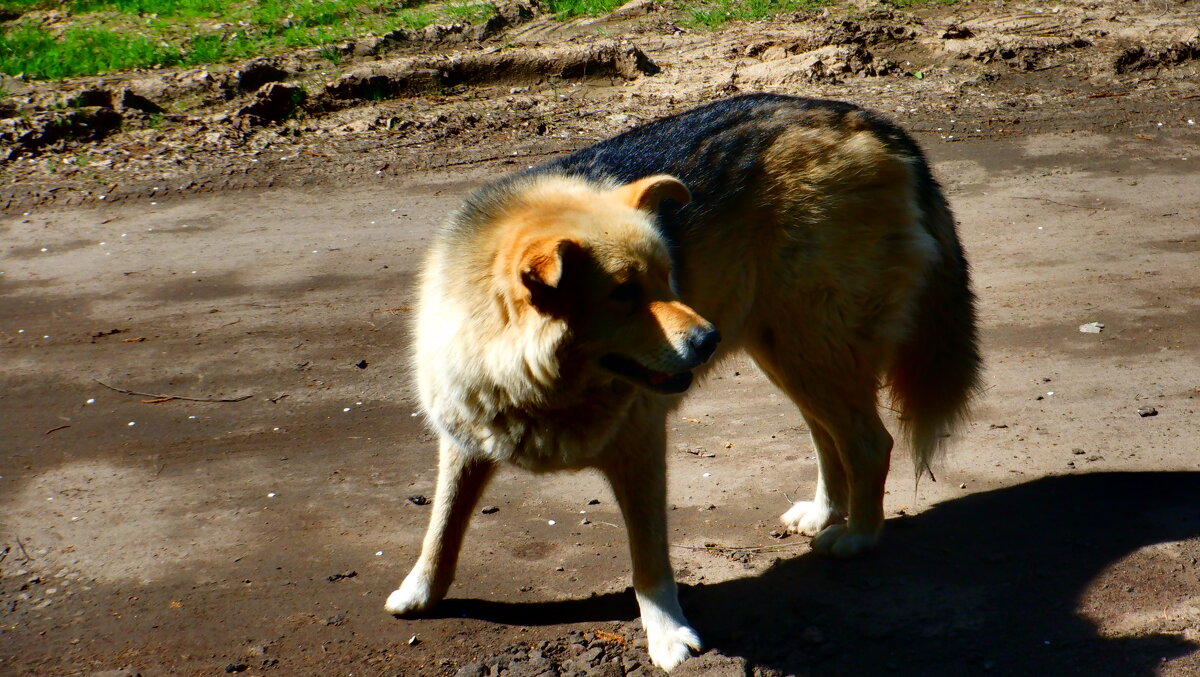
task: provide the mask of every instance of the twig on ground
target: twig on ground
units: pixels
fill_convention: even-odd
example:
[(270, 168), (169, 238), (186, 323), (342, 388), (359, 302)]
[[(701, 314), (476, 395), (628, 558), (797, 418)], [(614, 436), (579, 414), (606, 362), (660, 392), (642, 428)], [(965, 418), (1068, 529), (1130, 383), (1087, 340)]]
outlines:
[(51, 429), (47, 430), (44, 434), (49, 435), (59, 430), (71, 427), (72, 426), (68, 424), (64, 424), (66, 425), (61, 425)]
[(542, 157), (550, 155), (563, 154), (571, 152), (570, 150), (563, 149), (559, 150), (540, 151), (524, 154), (511, 154), (497, 155), (436, 165), (432, 165), (428, 169), (437, 169), (467, 165), (478, 164), (508, 159), (518, 159), (538, 157)]
[(700, 546), (691, 546), (679, 544), (670, 544), (674, 547), (698, 551), (731, 552), (759, 552), (776, 550), (796, 547), (805, 544), (802, 540), (794, 543), (759, 546), (728, 546), (722, 545)]
[(1015, 196), (1016, 199), (1037, 200), (1048, 202), (1050, 203), (1073, 208), (1093, 210), (1101, 210), (1105, 207), (1094, 207), (1064, 203), (1047, 198), (1034, 196)]
[(202, 402), (240, 402), (253, 396), (250, 394), (235, 398), (200, 398), (176, 395), (169, 395), (141, 392), (120, 388), (107, 384), (97, 379), (92, 379), (97, 383), (111, 390), (125, 394), (153, 398), (163, 401), (167, 401), (165, 398), (189, 401)]
[(19, 547), (26, 562), (31, 561), (33, 558), (29, 556), (19, 536), (16, 536), (16, 542)]
[(1039, 72), (1049, 70), (1073, 63), (1076, 61), (1073, 58), (1072, 60), (1058, 63), (1033, 69), (1029, 72)]

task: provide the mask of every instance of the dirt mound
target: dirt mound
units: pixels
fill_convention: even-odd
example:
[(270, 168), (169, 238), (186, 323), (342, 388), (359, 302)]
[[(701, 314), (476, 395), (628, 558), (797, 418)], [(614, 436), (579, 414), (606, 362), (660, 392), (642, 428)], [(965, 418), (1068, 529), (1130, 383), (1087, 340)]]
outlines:
[(750, 66), (735, 73), (734, 83), (754, 87), (787, 86), (823, 80), (837, 82), (844, 76), (879, 76), (903, 73), (903, 69), (895, 62), (887, 59), (877, 59), (871, 51), (859, 45), (826, 46), (804, 53)]
[(121, 126), (122, 116), (110, 107), (94, 106), (84, 106), (68, 110), (36, 114), (28, 117), (16, 117), (0, 120), (0, 146), (9, 148), (0, 159), (15, 159), (23, 150), (36, 151), (63, 141), (91, 142), (103, 139)]
[(1116, 74), (1122, 74), (1145, 70), (1151, 68), (1176, 66), (1191, 61), (1200, 59), (1200, 42), (1194, 41), (1186, 41), (1163, 46), (1152, 47), (1140, 46), (1131, 47), (1119, 55), (1114, 62), (1113, 67)]
[(324, 93), (333, 100), (386, 98), (434, 93), (442, 88), (465, 84), (534, 84), (550, 78), (571, 79), (606, 78), (618, 77), (630, 80), (644, 74), (651, 75), (660, 71), (659, 67), (639, 48), (631, 44), (613, 41), (561, 47), (497, 50), (439, 58), (411, 58), (379, 62), (349, 71), (325, 87)]
[[(959, 58), (970, 59), (986, 64), (996, 61), (1003, 62), (1019, 70), (1032, 71), (1046, 65), (1046, 58), (1068, 50), (1079, 49), (1092, 46), (1092, 42), (1086, 38), (1074, 36), (1044, 36), (999, 35), (983, 37), (949, 37), (942, 42), (943, 49)], [(947, 36), (963, 35), (963, 29), (956, 27), (945, 32)]]
[[(135, 195), (164, 184), (226, 188), (273, 184), (310, 172), (333, 172), (324, 159), (373, 149), (383, 133), (392, 154), (371, 173), (550, 154), (574, 148), (679, 108), (741, 91), (763, 90), (844, 99), (921, 120), (923, 110), (955, 110), (964, 128), (941, 135), (949, 140), (995, 128), (1018, 134), (1033, 121), (1066, 129), (1078, 115), (1104, 116), (1116, 96), (1148, 103), (1163, 89), (1185, 99), (1199, 92), (1194, 12), (1182, 3), (1153, 8), (1125, 3), (1115, 7), (1074, 0), (1050, 7), (961, 3), (904, 10), (867, 3), (785, 15), (769, 21), (729, 25), (713, 32), (688, 25), (684, 11), (666, 3), (638, 2), (612, 15), (559, 21), (531, 0), (497, 4), (497, 18), (480, 27), (454, 24), (399, 31), (232, 64), (182, 70), (164, 69), (43, 83), (0, 77), (10, 96), (0, 101), (0, 161), (11, 174), (0, 190), (0, 205), (86, 200), (101, 185), (120, 185), (116, 193)], [(1090, 103), (1065, 118), (1045, 106), (1066, 90)], [(63, 161), (86, 147), (86, 163)], [(287, 163), (287, 172), (269, 168), (275, 161)], [(104, 109), (70, 114), (76, 107)], [(352, 164), (335, 170), (351, 174)]]

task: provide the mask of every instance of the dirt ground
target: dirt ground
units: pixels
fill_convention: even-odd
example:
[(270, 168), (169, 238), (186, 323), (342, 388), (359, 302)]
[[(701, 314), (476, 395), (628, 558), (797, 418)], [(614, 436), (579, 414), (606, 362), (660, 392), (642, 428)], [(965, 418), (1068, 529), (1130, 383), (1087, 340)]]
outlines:
[[(813, 491), (816, 460), (799, 416), (746, 358), (732, 358), (696, 390), (670, 422), (672, 546), (684, 610), (711, 650), (677, 669), (683, 675), (1200, 675), (1200, 281), (1200, 84), (1199, 6), (1164, 2), (967, 3), (906, 13), (872, 5), (705, 32), (675, 30), (662, 8), (563, 24), (535, 16), (479, 43), (449, 42), (405, 48), (387, 58), (412, 59), (419, 50), (451, 59), (488, 50), (634, 44), (660, 71), (462, 83), (442, 92), (331, 105), (279, 123), (227, 114), (257, 95), (210, 101), (158, 128), (134, 123), (102, 138), (10, 147), (0, 173), (0, 675), (650, 675), (618, 512), (605, 485), (592, 473), (539, 476), (503, 471), (474, 519), (451, 595), (428, 619), (394, 620), (381, 607), (415, 559), (433, 495), (435, 443), (418, 419), (406, 364), (413, 277), (429, 234), (465, 194), (491, 178), (697, 102), (756, 89), (849, 99), (891, 113), (924, 144), (954, 206), (975, 275), (988, 373), (975, 413), (932, 481), (915, 482), (902, 459), (889, 480), (887, 531), (878, 552), (854, 562), (814, 556), (805, 537), (779, 537), (777, 516)], [(365, 68), (409, 72), (371, 54), (347, 60), (332, 80)], [(28, 105), (51, 90), (30, 85)]]

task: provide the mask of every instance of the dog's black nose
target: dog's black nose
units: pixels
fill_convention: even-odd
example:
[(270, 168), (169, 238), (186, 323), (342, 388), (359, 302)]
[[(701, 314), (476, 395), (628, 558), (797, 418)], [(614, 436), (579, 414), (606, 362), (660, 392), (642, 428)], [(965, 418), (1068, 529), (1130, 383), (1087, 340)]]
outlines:
[(721, 339), (720, 333), (715, 329), (693, 329), (689, 338), (689, 344), (695, 353), (701, 363), (706, 362), (712, 357)]

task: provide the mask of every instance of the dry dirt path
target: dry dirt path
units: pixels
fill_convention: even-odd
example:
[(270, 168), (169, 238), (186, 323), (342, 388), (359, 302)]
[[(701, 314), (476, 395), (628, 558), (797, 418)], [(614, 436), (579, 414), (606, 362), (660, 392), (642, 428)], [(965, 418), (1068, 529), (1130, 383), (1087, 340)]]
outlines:
[[(382, 601), (411, 565), (425, 524), (434, 476), (434, 445), (415, 417), (405, 358), (414, 269), (431, 229), (488, 171), (469, 167), (461, 174), (427, 173), (355, 188), (236, 192), (4, 215), (0, 288), (0, 675), (71, 675), (126, 668), (144, 675), (314, 675), (653, 674), (641, 646), (620, 519), (605, 487), (590, 473), (539, 477), (506, 471), (483, 501), (499, 510), (475, 518), (451, 598), (432, 619), (392, 620)], [(673, 553), (689, 617), (714, 651), (680, 669), (680, 674), (915, 675), (1192, 675), (1200, 673), (1200, 399), (1200, 281), (1200, 144), (1194, 129), (1164, 130), (1158, 142), (1083, 132), (956, 142), (921, 133), (954, 204), (977, 278), (988, 372), (976, 414), (936, 477), (916, 488), (904, 462), (897, 462), (888, 497), (889, 530), (878, 553), (854, 562), (832, 562), (809, 554), (806, 539), (771, 537), (788, 498), (810, 494), (816, 474), (811, 447), (797, 416), (748, 361), (735, 358), (695, 392), (671, 423)], [(209, 403), (118, 393), (97, 382), (142, 393), (245, 400)], [(1080, 324), (1103, 322), (1102, 333), (1082, 333)]]

